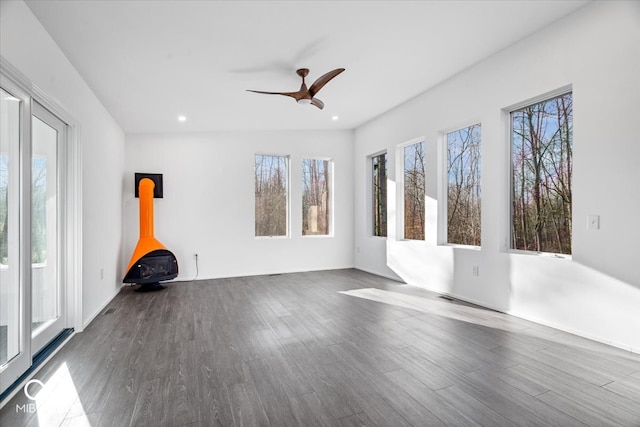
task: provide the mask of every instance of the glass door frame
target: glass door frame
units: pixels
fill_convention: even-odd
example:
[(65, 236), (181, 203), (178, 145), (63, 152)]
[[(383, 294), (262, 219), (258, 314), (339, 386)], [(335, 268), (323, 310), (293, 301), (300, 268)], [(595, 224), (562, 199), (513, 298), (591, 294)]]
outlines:
[[(31, 339), (32, 355), (36, 354), (53, 339), (67, 326), (66, 317), (66, 290), (64, 285), (65, 275), (61, 257), (64, 252), (65, 240), (65, 225), (63, 220), (66, 216), (65, 207), (65, 179), (66, 125), (61, 119), (41, 105), (35, 100), (31, 107), (32, 135), (31, 154), (33, 159), (34, 152), (33, 141), (35, 134), (33, 130), (33, 117), (56, 130), (56, 177), (55, 188), (57, 200), (56, 205), (56, 215), (55, 226), (57, 230), (56, 235), (56, 272), (55, 276), (57, 317), (49, 321), (32, 331)], [(33, 290), (34, 277), (32, 263), (32, 273), (31, 278), (32, 290), (31, 294), (32, 300), (32, 316), (29, 325), (33, 323), (33, 301), (35, 297)]]
[[(62, 202), (65, 215), (60, 218), (63, 244), (58, 255), (65, 289), (64, 302), (66, 328), (73, 328), (75, 332), (81, 332), (85, 325), (82, 313), (83, 254), (82, 235), (82, 151), (79, 139), (81, 128), (78, 121), (60, 104), (40, 89), (36, 85), (3, 57), (0, 63), (0, 85), (21, 101), (20, 121), (20, 197), (21, 223), (19, 243), (20, 259), (20, 334), (19, 355), (0, 368), (0, 394), (6, 390), (32, 366), (31, 324), (31, 279), (31, 147), (32, 106), (36, 102), (66, 124), (66, 148), (63, 161), (66, 166), (63, 173), (59, 173), (60, 184), (65, 188), (65, 197)], [(0, 406), (18, 391), (17, 387), (0, 402)], [(29, 380), (38, 369), (21, 379), (23, 383)], [(54, 350), (50, 357), (58, 350)]]
[[(19, 302), (18, 349), (18, 354), (8, 360), (7, 364), (0, 366), (0, 392), (8, 387), (25, 371), (31, 366), (32, 360), (31, 337), (31, 222), (30, 214), (31, 210), (31, 116), (31, 96), (11, 81), (1, 76), (0, 85), (4, 90), (19, 100), (19, 121), (18, 158), (15, 166), (19, 171), (19, 177), (17, 185), (18, 197), (18, 240), (18, 256), (17, 265)], [(12, 228), (9, 233), (16, 233)]]

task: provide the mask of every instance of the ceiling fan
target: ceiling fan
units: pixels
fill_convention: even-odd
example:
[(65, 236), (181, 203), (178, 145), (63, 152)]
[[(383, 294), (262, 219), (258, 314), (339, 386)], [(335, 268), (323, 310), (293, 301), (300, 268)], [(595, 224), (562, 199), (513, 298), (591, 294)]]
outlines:
[(302, 79), (302, 83), (300, 89), (296, 92), (272, 92), (252, 90), (248, 90), (246, 91), (263, 94), (267, 94), (282, 95), (292, 97), (300, 104), (312, 104), (322, 110), (325, 104), (314, 96), (320, 91), (319, 90), (327, 84), (331, 80), (345, 70), (344, 68), (339, 68), (331, 71), (321, 76), (308, 88), (306, 87), (305, 78), (309, 74), (309, 69), (305, 68), (300, 68), (296, 72)]

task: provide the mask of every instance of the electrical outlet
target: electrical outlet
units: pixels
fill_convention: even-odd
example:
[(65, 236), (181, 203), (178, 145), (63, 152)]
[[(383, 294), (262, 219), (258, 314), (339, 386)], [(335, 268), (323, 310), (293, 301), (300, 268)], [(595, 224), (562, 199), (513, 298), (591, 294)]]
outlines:
[(473, 275), (474, 276), (479, 276), (479, 267), (478, 265), (474, 265), (472, 269)]

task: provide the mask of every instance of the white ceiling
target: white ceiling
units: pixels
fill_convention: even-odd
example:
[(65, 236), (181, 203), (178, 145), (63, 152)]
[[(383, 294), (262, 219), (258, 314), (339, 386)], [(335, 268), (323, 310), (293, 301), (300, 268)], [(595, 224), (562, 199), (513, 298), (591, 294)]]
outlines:
[[(27, 4), (98, 97), (126, 133), (274, 129), (352, 129), (411, 98), (477, 62), (583, 6), (587, 2), (578, 0), (415, 1), (176, 1), (28, 0)], [(309, 84), (329, 70), (342, 67), (347, 69), (323, 88), (317, 96), (326, 103), (323, 111), (308, 105), (299, 105), (289, 97), (249, 93), (246, 89), (273, 91), (297, 91), (301, 82), (294, 70), (304, 67), (310, 68)], [(189, 119), (182, 124), (176, 120), (181, 113)]]

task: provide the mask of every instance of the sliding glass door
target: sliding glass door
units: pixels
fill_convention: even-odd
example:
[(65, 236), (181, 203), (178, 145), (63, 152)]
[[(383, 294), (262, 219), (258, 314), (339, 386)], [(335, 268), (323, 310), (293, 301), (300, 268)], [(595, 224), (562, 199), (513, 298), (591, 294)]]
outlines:
[(49, 111), (33, 101), (30, 96), (10, 81), (3, 78), (0, 87), (0, 392), (4, 391), (31, 366), (34, 354), (41, 350), (66, 327), (65, 289), (64, 272), (60, 261), (65, 242), (64, 218), (65, 182), (64, 178), (65, 164), (66, 125)]
[(65, 326), (64, 298), (59, 255), (61, 242), (60, 236), (64, 234), (60, 217), (63, 195), (59, 177), (60, 173), (64, 169), (60, 163), (64, 157), (59, 153), (64, 149), (65, 133), (65, 124), (59, 119), (35, 102), (32, 109), (31, 154), (31, 319), (32, 353), (37, 352), (63, 330)]
[(25, 261), (30, 249), (30, 227), (28, 227), (30, 194), (25, 192), (25, 188), (30, 188), (28, 177), (25, 170), (25, 159), (30, 158), (29, 145), (24, 142), (30, 140), (30, 98), (18, 88), (3, 80), (0, 92), (0, 391), (4, 390), (31, 365), (30, 331), (25, 328), (30, 317), (30, 307), (26, 310), (25, 302), (30, 300), (30, 289), (27, 285), (30, 274)]

